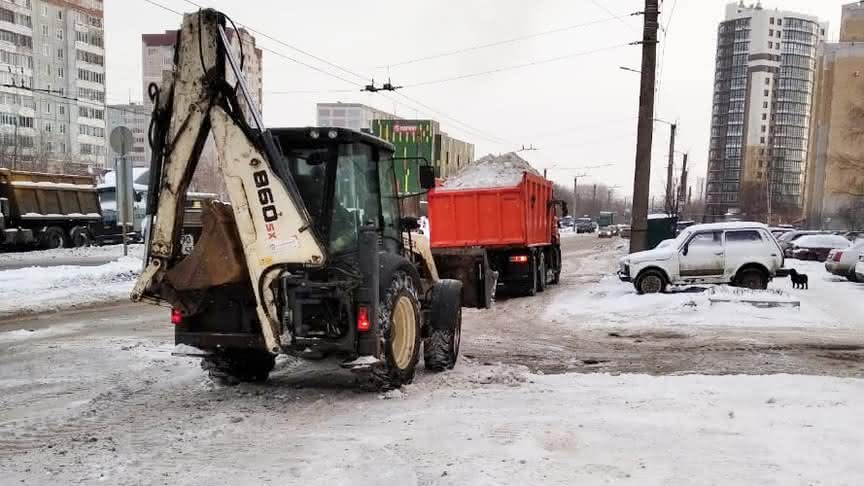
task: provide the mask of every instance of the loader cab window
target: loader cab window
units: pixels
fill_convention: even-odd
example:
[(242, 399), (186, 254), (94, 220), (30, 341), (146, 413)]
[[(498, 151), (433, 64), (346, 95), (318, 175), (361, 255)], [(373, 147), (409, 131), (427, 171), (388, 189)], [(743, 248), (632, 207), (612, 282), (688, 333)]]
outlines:
[(283, 155), (294, 178), (307, 209), (313, 221), (322, 221), (325, 209), (327, 173), (327, 168), (331, 150), (327, 147), (292, 149)]
[(396, 188), (396, 182), (395, 167), (392, 158), (392, 154), (382, 150), (379, 154), (378, 168), (382, 210), (383, 236), (387, 245), (387, 240), (395, 241), (397, 247), (401, 245), (401, 235), (399, 223), (400, 215), (398, 194)]
[(335, 254), (354, 251), (358, 241), (360, 229), (367, 224), (380, 228), (381, 212), (378, 167), (372, 147), (368, 145), (356, 143), (339, 145), (336, 166), (335, 188), (329, 239), (331, 252)]

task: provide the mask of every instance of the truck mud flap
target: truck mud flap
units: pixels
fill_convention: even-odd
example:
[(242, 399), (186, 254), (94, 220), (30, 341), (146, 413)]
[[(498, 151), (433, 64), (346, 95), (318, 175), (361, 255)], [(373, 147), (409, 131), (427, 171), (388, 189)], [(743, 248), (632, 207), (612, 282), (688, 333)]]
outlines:
[(461, 281), (463, 285), (462, 302), (463, 307), (490, 308), (493, 303), (498, 274), (490, 267), (488, 258), (485, 249), (473, 248), (469, 249), (433, 249), (433, 255), (440, 279), (452, 279)]

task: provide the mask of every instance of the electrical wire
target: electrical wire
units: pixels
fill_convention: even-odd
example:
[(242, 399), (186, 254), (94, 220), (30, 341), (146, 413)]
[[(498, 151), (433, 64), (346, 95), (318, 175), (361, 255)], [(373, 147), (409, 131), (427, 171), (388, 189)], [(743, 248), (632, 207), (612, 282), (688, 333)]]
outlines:
[(599, 8), (623, 24), (631, 30), (636, 30), (636, 28), (631, 24), (625, 21), (622, 16), (616, 14), (607, 8), (598, 1), (596, 0), (590, 0), (592, 4)]
[(660, 104), (661, 92), (666, 56), (666, 47), (668, 43), (669, 30), (677, 4), (677, 0), (673, 0), (673, 2), (668, 19), (667, 20), (665, 28), (663, 28), (663, 39), (660, 57), (659, 67), (657, 77), (657, 83), (655, 91), (656, 95), (656, 104), (659, 108)]
[(425, 61), (447, 57), (482, 49), (508, 44), (520, 41), (573, 30), (579, 28), (608, 22), (617, 19), (614, 17), (610, 17), (592, 21), (549, 30), (501, 40), (464, 48), (432, 54), (412, 59), (405, 60), (378, 67), (379, 69), (403, 66)]
[(403, 88), (411, 88), (436, 84), (499, 73), (554, 62), (616, 49), (629, 46), (629, 43), (625, 43), (593, 49), (586, 51), (582, 51), (560, 56), (514, 65), (478, 72), (431, 80), (413, 83), (405, 84)]

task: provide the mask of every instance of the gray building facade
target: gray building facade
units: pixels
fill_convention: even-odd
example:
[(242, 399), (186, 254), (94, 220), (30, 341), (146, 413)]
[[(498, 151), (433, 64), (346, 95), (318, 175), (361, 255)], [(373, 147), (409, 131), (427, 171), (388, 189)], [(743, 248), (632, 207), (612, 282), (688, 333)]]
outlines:
[[(147, 137), (151, 114), (151, 110), (140, 104), (129, 103), (131, 104), (107, 105), (107, 126), (106, 130), (109, 135), (113, 129), (122, 126), (129, 128), (134, 137), (134, 143), (126, 158), (132, 162), (133, 167), (149, 167), (150, 157), (150, 149)], [(120, 154), (116, 154), (111, 147), (107, 148), (112, 159)]]

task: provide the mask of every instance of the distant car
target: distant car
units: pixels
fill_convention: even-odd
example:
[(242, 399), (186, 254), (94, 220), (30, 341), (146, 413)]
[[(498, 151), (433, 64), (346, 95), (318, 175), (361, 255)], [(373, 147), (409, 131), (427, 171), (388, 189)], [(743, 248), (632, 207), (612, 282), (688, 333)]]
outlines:
[(829, 233), (818, 231), (812, 231), (795, 230), (784, 233), (777, 239), (783, 252), (785, 257), (792, 258), (792, 247), (795, 241), (800, 238), (807, 235), (827, 234)]
[(558, 223), (559, 229), (564, 229), (573, 228), (575, 224), (574, 219), (572, 216), (566, 216), (562, 218), (561, 218)]
[(855, 282), (859, 281), (857, 277), (855, 268), (860, 256), (864, 253), (864, 240), (844, 249), (834, 249), (829, 252), (825, 263), (825, 267), (828, 272), (840, 276), (845, 277), (849, 280)]
[(629, 225), (621, 225), (620, 232), (619, 230), (619, 235), (623, 238), (630, 238), (631, 234), (631, 226)]
[(590, 218), (584, 217), (582, 218), (576, 218), (575, 222), (576, 233), (593, 233), (595, 230), (594, 222)]
[(618, 276), (623, 281), (633, 282), (638, 294), (663, 292), (668, 285), (713, 284), (731, 284), (752, 289), (765, 289), (772, 278), (782, 274), (784, 259), (776, 240), (764, 224), (752, 222), (730, 222), (722, 223), (693, 225), (685, 229), (673, 240), (666, 240), (653, 250), (637, 252), (623, 258), (619, 262)]
[(816, 260), (822, 262), (826, 261), (830, 252), (836, 249), (845, 249), (850, 246), (850, 242), (845, 237), (837, 235), (830, 235), (818, 234), (816, 235), (804, 235), (794, 241), (791, 252), (793, 257), (802, 260)]
[(610, 238), (614, 236), (615, 236), (615, 232), (613, 228), (611, 226), (607, 226), (605, 227), (600, 229), (598, 233), (598, 237), (601, 238)]

